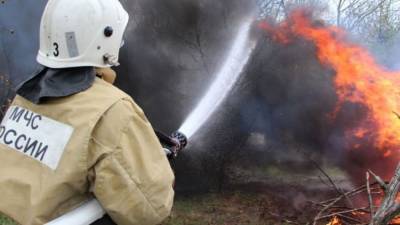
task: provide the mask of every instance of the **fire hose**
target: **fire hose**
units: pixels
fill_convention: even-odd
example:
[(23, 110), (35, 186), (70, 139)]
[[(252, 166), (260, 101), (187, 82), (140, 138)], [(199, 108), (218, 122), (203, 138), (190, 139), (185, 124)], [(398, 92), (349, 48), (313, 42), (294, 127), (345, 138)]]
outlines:
[[(92, 199), (74, 210), (44, 225), (88, 225), (102, 218), (106, 213), (99, 203), (96, 199)], [(182, 133), (178, 131), (175, 132), (171, 135), (167, 135), (159, 131), (156, 131), (156, 134), (165, 151), (166, 155), (170, 161), (173, 161), (186, 146), (188, 142), (186, 136)]]

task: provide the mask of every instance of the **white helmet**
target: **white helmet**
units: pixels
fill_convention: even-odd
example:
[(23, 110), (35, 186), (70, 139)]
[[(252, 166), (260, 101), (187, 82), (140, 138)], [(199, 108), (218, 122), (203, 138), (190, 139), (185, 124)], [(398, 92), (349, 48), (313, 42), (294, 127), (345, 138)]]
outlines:
[(119, 50), (123, 43), (123, 35), (130, 17), (118, 0), (49, 0), (42, 17), (40, 29), (40, 48), (37, 57), (37, 61), (41, 64), (51, 68), (63, 68), (89, 66), (99, 67), (104, 68), (119, 65), (118, 60)]

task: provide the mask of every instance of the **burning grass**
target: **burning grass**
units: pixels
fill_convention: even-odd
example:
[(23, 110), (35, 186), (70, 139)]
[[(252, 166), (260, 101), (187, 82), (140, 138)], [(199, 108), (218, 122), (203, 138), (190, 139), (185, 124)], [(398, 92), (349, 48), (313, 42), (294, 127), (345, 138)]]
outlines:
[[(297, 39), (302, 39), (312, 42), (316, 48), (316, 56), (320, 63), (336, 71), (333, 80), (337, 97), (336, 109), (325, 119), (339, 124), (338, 118), (349, 113), (348, 104), (358, 105), (362, 109), (357, 121), (349, 121), (341, 124), (345, 138), (344, 148), (346, 148), (350, 163), (348, 165), (350, 174), (358, 168), (362, 173), (368, 169), (373, 169), (380, 173), (385, 179), (389, 179), (391, 174), (400, 158), (400, 121), (397, 113), (400, 109), (400, 72), (389, 71), (377, 63), (371, 54), (361, 46), (349, 41), (344, 30), (334, 26), (328, 25), (321, 21), (313, 19), (310, 12), (298, 10), (292, 13), (285, 21), (276, 25), (266, 22), (260, 23), (259, 27), (267, 32), (272, 39), (284, 45), (289, 45)], [(367, 168), (379, 162), (374, 168)], [(361, 180), (358, 173), (355, 179)]]
[[(336, 123), (341, 115), (345, 115), (349, 113), (346, 106), (350, 104), (358, 106), (361, 112), (356, 122), (342, 124), (345, 141), (343, 145), (346, 151), (347, 159), (347, 171), (352, 174), (354, 183), (359, 183), (364, 180), (362, 174), (370, 169), (377, 170), (382, 175), (382, 179), (370, 171), (366, 175), (367, 184), (350, 192), (344, 192), (339, 189), (331, 182), (340, 195), (335, 199), (315, 204), (321, 208), (313, 223), (315, 225), (326, 219), (328, 225), (351, 224), (397, 224), (399, 219), (394, 217), (400, 213), (400, 204), (395, 200), (399, 190), (400, 176), (400, 166), (396, 171), (395, 175), (388, 185), (381, 181), (384, 179), (389, 180), (392, 172), (400, 159), (400, 117), (398, 113), (400, 109), (400, 72), (390, 71), (378, 64), (370, 53), (361, 46), (349, 41), (345, 31), (335, 26), (329, 25), (312, 17), (312, 13), (304, 10), (293, 11), (286, 20), (276, 25), (268, 22), (261, 22), (259, 27), (267, 32), (272, 39), (284, 45), (290, 45), (295, 39), (303, 39), (314, 44), (316, 57), (321, 64), (334, 70), (335, 74), (332, 78), (335, 87), (337, 98), (335, 110), (328, 115), (326, 119)], [(370, 184), (370, 177), (371, 173), (378, 183)]]

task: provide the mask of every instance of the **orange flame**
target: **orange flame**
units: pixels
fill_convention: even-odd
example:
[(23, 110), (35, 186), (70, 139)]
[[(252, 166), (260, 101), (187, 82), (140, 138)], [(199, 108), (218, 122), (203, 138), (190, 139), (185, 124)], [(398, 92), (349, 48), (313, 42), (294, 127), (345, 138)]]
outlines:
[[(287, 20), (274, 27), (265, 22), (260, 24), (261, 28), (272, 34), (273, 39), (285, 44), (290, 43), (291, 38), (300, 37), (313, 42), (315, 44), (318, 58), (321, 63), (334, 69), (336, 73), (334, 80), (338, 100), (334, 116), (338, 113), (345, 102), (349, 102), (363, 105), (367, 112), (365, 117), (356, 129), (348, 131), (347, 137), (351, 140), (357, 140), (368, 139), (372, 144), (374, 148), (379, 149), (384, 157), (393, 156), (393, 153), (397, 153), (400, 148), (400, 119), (398, 113), (400, 113), (400, 72), (395, 72), (389, 71), (378, 64), (370, 54), (363, 48), (346, 40), (344, 31), (337, 27), (326, 25), (320, 22), (312, 22), (309, 16), (303, 11), (296, 11), (291, 14)], [(356, 148), (361, 146), (355, 144), (350, 145)]]
[(334, 217), (333, 217), (331, 221), (327, 224), (325, 225), (342, 225), (342, 223), (340, 219), (336, 216)]
[(390, 224), (393, 225), (399, 225), (400, 223), (400, 217), (397, 217), (391, 221)]
[(367, 213), (359, 211), (358, 212), (354, 212), (350, 213), (353, 214), (355, 216), (362, 216), (367, 214)]

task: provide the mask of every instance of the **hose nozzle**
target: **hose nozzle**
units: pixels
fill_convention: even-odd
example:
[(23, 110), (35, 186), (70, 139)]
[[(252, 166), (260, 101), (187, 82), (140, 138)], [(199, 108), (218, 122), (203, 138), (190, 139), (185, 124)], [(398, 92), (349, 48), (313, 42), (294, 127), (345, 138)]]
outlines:
[(170, 159), (176, 158), (181, 151), (186, 147), (187, 143), (188, 143), (187, 138), (184, 134), (178, 131), (175, 132), (169, 136), (162, 133), (163, 132), (156, 131), (156, 134), (160, 141), (163, 146), (167, 156)]
[(188, 141), (186, 136), (182, 133), (179, 131), (175, 131), (177, 132), (174, 132), (171, 136), (172, 139), (176, 141), (178, 145), (177, 146), (179, 150), (180, 151), (184, 149), (187, 145)]

